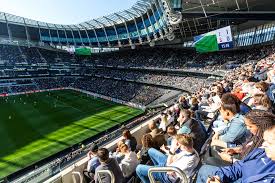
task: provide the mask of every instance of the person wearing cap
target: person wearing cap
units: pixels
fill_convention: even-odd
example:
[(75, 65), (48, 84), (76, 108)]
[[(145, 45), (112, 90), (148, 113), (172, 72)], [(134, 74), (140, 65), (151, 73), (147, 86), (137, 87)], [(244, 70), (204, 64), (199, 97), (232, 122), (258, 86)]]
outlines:
[(100, 164), (100, 162), (97, 156), (98, 148), (99, 147), (95, 144), (92, 144), (90, 148), (90, 150), (87, 155), (88, 159), (88, 162), (86, 170), (85, 169), (83, 173), (85, 176), (86, 182), (91, 182), (89, 181), (93, 180), (94, 175), (95, 171), (95, 170)]

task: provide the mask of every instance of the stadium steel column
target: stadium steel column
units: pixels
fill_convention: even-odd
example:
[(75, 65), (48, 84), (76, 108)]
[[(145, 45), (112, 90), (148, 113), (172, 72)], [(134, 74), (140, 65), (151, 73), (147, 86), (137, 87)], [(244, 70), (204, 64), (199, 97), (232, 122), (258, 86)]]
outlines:
[(41, 33), (41, 29), (38, 21), (36, 21), (38, 27), (40, 39), (41, 45), (42, 43), (42, 38)]
[(25, 20), (25, 18), (22, 18), (24, 23), (25, 31), (27, 39), (27, 43), (29, 47), (30, 45), (29, 46), (30, 41), (30, 37), (28, 32), (27, 27)]
[(94, 20), (94, 21), (101, 25), (102, 30), (104, 31), (107, 42), (108, 47), (110, 47), (111, 46), (109, 41), (107, 33), (105, 28), (105, 24), (104, 24), (100, 22), (95, 19)]
[(188, 26), (190, 33), (191, 36), (193, 36), (191, 27), (190, 26), (189, 21), (187, 19), (186, 22)]
[(74, 37), (72, 26), (71, 28), (68, 24), (68, 26), (70, 29), (70, 31), (72, 35), (74, 43), (74, 46), (78, 45), (76, 44), (75, 35)]
[(79, 24), (83, 29), (84, 27), (84, 30), (89, 41), (89, 46), (92, 46), (90, 38), (87, 30), (86, 27), (80, 24)]
[(148, 11), (147, 7), (145, 8), (144, 9), (144, 4), (138, 3), (136, 5), (143, 10), (144, 10), (147, 16), (153, 31), (153, 35), (155, 40), (157, 39), (157, 36), (155, 26), (153, 25), (149, 14)]
[(132, 45), (132, 41), (130, 36), (129, 31), (127, 24), (127, 20), (126, 22), (127, 19), (124, 17), (116, 13), (113, 14), (115, 15), (122, 21), (123, 21), (127, 32), (128, 40), (129, 44)]
[(84, 22), (91, 27), (95, 35), (96, 39), (98, 43), (98, 47), (101, 47), (97, 34), (95, 28), (96, 27), (91, 24), (87, 22)]
[[(154, 0), (150, 0), (150, 4), (151, 10), (153, 13), (153, 15), (157, 24), (159, 28), (160, 32), (159, 32), (162, 39), (164, 39), (165, 30), (164, 29), (164, 23), (162, 26), (160, 25), (161, 15), (159, 13), (157, 5)], [(154, 5), (157, 13), (158, 13), (159, 17), (159, 19), (157, 19), (155, 13), (153, 5)]]
[[(162, 38), (163, 38), (163, 34), (159, 23), (155, 15), (155, 13), (153, 7), (153, 3), (150, 2), (150, 3), (144, 0), (141, 1), (144, 3), (149, 7), (150, 7), (150, 9), (157, 25), (159, 28), (159, 33)], [(153, 25), (155, 34), (154, 35), (155, 39), (157, 39), (156, 29), (155, 24), (152, 24), (151, 20), (149, 17), (150, 24)], [(149, 16), (149, 12), (148, 14), (149, 8), (147, 12), (146, 10), (148, 16)]]
[(146, 32), (147, 37), (147, 41), (150, 42), (151, 40), (150, 36), (149, 35), (148, 30), (146, 26), (144, 20), (142, 12), (143, 13), (141, 10), (134, 7), (133, 6), (133, 10), (135, 10), (140, 16), (142, 20), (144, 28)]
[(204, 14), (205, 16), (206, 18), (207, 16), (207, 15), (204, 7), (201, 0), (199, 0), (200, 3)]
[(124, 11), (126, 12), (133, 18), (137, 32), (138, 32), (139, 42), (141, 45), (142, 43), (142, 39), (140, 33), (140, 31), (137, 24), (136, 17), (134, 17), (138, 15), (136, 15), (131, 12), (127, 10)]
[[(148, 3), (150, 4), (151, 10), (153, 14), (153, 16), (155, 20), (155, 21), (157, 24), (159, 28), (159, 33), (162, 39), (165, 38), (163, 36), (162, 27), (160, 25), (159, 21), (156, 17), (155, 12), (153, 7), (153, 3), (152, 2)], [(157, 10), (156, 4), (155, 6), (156, 10)]]
[(181, 28), (185, 38), (186, 38), (186, 34), (185, 29), (183, 22), (181, 22), (182, 26), (181, 27), (183, 28)]
[[(239, 38), (240, 32), (237, 31), (237, 37), (235, 41), (236, 41), (235, 45), (233, 46), (238, 47), (239, 45)], [(254, 34), (252, 42), (253, 43), (255, 36), (255, 34)]]
[(268, 24), (264, 26), (264, 29), (266, 29), (265, 33), (266, 32), (264, 36), (263, 37), (263, 41), (267, 40), (269, 33), (268, 28), (269, 30), (269, 24)]
[(261, 32), (259, 34), (259, 38), (258, 41), (259, 39), (258, 43), (262, 43), (262, 34), (264, 29), (264, 25), (262, 25)]
[(194, 25), (196, 32), (197, 35), (198, 33), (198, 31), (196, 23), (195, 18), (193, 18)]
[(67, 35), (66, 29), (62, 24), (61, 26), (63, 29), (65, 34), (67, 45), (68, 47), (69, 43)]
[(164, 29), (164, 33), (167, 34), (168, 34), (169, 31), (168, 30), (167, 22), (169, 21), (167, 17), (165, 16), (163, 16), (164, 12), (163, 14), (162, 12), (162, 16), (158, 8), (157, 7), (157, 4), (162, 11), (163, 12), (165, 11), (163, 7), (163, 6), (160, 5), (159, 0), (153, 0), (155, 3), (156, 8), (157, 8), (157, 11), (161, 19), (162, 19), (163, 25), (165, 28)]
[(6, 22), (7, 29), (10, 42), (11, 40), (12, 42), (12, 33), (9, 27), (9, 25), (6, 15), (6, 13), (4, 13), (4, 15)]
[(79, 26), (78, 28), (75, 24), (74, 26), (73, 24), (74, 28), (75, 26), (78, 31), (79, 36), (83, 47), (83, 45), (84, 45), (82, 37), (80, 31)]
[(48, 28), (48, 31), (50, 38), (51, 45), (52, 43), (53, 45), (52, 38), (49, 25), (48, 24), (47, 22), (46, 24)]
[(60, 41), (60, 37), (57, 26), (54, 24), (55, 27), (57, 32), (58, 39), (59, 45), (62, 45)]
[(118, 34), (116, 26), (116, 22), (113, 20), (105, 16), (102, 17), (105, 18), (110, 24), (114, 24), (113, 25), (116, 35), (118, 43), (118, 46), (121, 47), (121, 42), (119, 37)]

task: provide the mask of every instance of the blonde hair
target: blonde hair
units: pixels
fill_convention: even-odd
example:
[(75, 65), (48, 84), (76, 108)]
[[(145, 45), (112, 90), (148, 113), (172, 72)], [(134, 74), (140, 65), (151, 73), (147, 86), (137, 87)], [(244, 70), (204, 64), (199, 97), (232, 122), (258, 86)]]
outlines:
[(199, 103), (196, 97), (192, 97), (191, 100), (191, 104), (194, 105), (198, 104)]
[(263, 92), (266, 92), (268, 90), (269, 86), (269, 84), (265, 82), (262, 81), (262, 82), (255, 83), (255, 87), (259, 89)]
[(130, 148), (124, 143), (120, 145), (119, 148), (121, 152), (125, 152)]
[(189, 148), (193, 148), (193, 139), (191, 135), (185, 134), (180, 134), (178, 135), (177, 135), (176, 139), (178, 142), (179, 143), (184, 146)]
[(270, 109), (272, 105), (270, 100), (266, 94), (256, 94), (253, 96), (254, 102), (255, 104), (260, 105), (267, 108), (268, 109)]

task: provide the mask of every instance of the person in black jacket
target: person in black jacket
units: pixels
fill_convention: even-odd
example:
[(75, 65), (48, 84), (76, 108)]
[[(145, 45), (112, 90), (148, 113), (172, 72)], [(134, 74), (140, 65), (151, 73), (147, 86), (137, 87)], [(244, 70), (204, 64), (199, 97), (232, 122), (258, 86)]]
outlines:
[(129, 130), (124, 130), (123, 132), (123, 136), (125, 140), (125, 144), (128, 146), (131, 151), (136, 151), (137, 143), (137, 142), (136, 138), (132, 136)]
[(191, 111), (184, 109), (185, 110), (181, 110), (178, 120), (179, 123), (177, 128), (180, 130), (183, 126), (187, 127), (192, 130), (190, 135), (193, 137), (194, 143), (194, 150), (195, 148), (197, 152), (200, 152), (200, 150), (204, 143), (207, 138), (207, 134), (206, 131), (203, 126), (199, 121), (191, 117), (192, 114)]
[(154, 147), (154, 142), (152, 136), (150, 134), (146, 134), (142, 136), (141, 141), (142, 145), (141, 150), (138, 152), (137, 156), (138, 154), (138, 159), (140, 160), (140, 164), (146, 164), (150, 159), (148, 152), (149, 149), (153, 147)]

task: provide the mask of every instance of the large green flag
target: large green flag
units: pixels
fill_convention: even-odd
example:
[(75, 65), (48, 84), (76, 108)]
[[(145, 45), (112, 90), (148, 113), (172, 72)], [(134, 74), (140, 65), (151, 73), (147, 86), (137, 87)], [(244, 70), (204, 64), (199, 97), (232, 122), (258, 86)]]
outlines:
[(78, 55), (90, 56), (91, 54), (91, 49), (87, 47), (82, 47), (80, 48), (76, 48), (75, 50), (75, 54)]
[(202, 39), (201, 37), (195, 44), (195, 47), (197, 51), (201, 53), (210, 52), (218, 51), (219, 50), (218, 41), (217, 43), (217, 38), (216, 34), (207, 34), (203, 36), (202, 35)]

